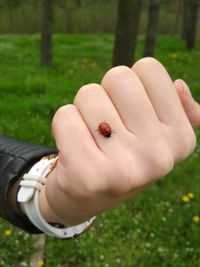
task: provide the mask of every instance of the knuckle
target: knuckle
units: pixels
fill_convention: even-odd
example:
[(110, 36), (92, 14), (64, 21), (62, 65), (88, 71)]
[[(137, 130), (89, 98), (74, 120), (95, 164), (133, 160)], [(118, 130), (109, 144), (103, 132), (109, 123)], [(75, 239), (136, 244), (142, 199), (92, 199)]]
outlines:
[(106, 194), (114, 197), (119, 198), (125, 194), (129, 193), (144, 187), (148, 184), (153, 182), (161, 178), (167, 174), (173, 169), (174, 165), (174, 160), (173, 155), (170, 149), (167, 144), (163, 141), (161, 146), (161, 143), (154, 147), (154, 153), (145, 151), (145, 159), (142, 155), (143, 160), (141, 162), (141, 157), (135, 156), (129, 152), (124, 152), (123, 155), (124, 155), (123, 160), (119, 157), (117, 157), (107, 160), (107, 164), (104, 165), (100, 172), (101, 181), (99, 181), (100, 187), (95, 185), (95, 190), (100, 188)]
[(82, 193), (84, 197), (90, 197), (94, 195), (98, 194), (98, 193), (100, 190), (100, 183), (99, 185), (97, 178), (96, 180), (94, 176), (93, 175), (94, 179), (87, 179), (87, 178), (83, 180), (85, 182), (82, 182), (81, 187), (81, 188), (80, 192), (84, 192)]
[(183, 161), (185, 159), (193, 152), (196, 146), (196, 136), (193, 130), (192, 129), (188, 132), (189, 131), (185, 132), (182, 138), (180, 138), (181, 142), (179, 140), (180, 145), (178, 146), (180, 147), (179, 152), (177, 159), (177, 162)]
[(165, 146), (164, 148), (164, 145), (162, 150), (161, 148), (158, 152), (155, 162), (157, 168), (157, 172), (155, 172), (155, 179), (158, 179), (166, 175), (173, 169), (174, 165), (174, 160), (173, 155), (169, 148)]
[(112, 81), (115, 80), (116, 77), (119, 77), (127, 74), (128, 73), (132, 72), (132, 70), (128, 67), (123, 65), (121, 66), (114, 67), (107, 71), (102, 80), (102, 85), (108, 84)]
[(133, 68), (136, 68), (142, 66), (142, 67), (145, 66), (149, 66), (151, 67), (153, 65), (161, 65), (161, 63), (156, 59), (152, 57), (145, 57), (141, 59), (140, 59), (137, 61), (136, 62), (133, 66)]
[(102, 87), (98, 84), (96, 83), (93, 83), (85, 85), (80, 88), (75, 96), (74, 101), (75, 104), (78, 104), (86, 99), (92, 94), (94, 94), (95, 90), (98, 90)]
[(197, 143), (197, 139), (195, 134), (194, 131), (193, 131), (191, 135), (191, 140), (189, 146), (189, 153), (191, 153), (195, 150)]
[(52, 122), (52, 129), (54, 129), (57, 125), (58, 124), (61, 122), (59, 121), (63, 119), (62, 118), (67, 116), (69, 112), (70, 112), (75, 109), (74, 105), (70, 104), (62, 106), (60, 108), (59, 107), (53, 117)]
[(167, 174), (173, 169), (174, 165), (174, 159), (173, 154), (169, 146), (163, 141), (157, 143), (157, 146), (154, 142), (154, 146), (153, 151), (151, 148), (149, 155), (148, 154), (149, 160), (147, 160), (148, 164), (148, 166), (146, 176), (149, 177), (150, 180), (154, 181), (159, 179), (160, 178), (161, 178)]

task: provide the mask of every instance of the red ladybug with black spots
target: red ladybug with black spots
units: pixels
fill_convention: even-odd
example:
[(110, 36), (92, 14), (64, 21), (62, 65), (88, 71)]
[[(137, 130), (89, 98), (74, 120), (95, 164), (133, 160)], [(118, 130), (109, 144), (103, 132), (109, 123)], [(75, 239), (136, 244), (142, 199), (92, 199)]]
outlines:
[(101, 122), (98, 127), (98, 130), (100, 134), (107, 138), (110, 138), (112, 133), (114, 132), (109, 124), (105, 121), (103, 122)]

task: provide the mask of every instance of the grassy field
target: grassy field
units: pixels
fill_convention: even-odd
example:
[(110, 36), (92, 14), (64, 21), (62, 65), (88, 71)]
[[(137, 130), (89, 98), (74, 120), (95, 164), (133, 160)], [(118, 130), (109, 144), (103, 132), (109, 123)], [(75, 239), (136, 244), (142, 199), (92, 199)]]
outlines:
[[(46, 238), (45, 253), (45, 266), (50, 267), (154, 267), (200, 267), (200, 211), (200, 153), (199, 145), (192, 156), (179, 166), (163, 180), (146, 189), (136, 197), (122, 204), (116, 208), (99, 216), (88, 232), (76, 239), (69, 241), (62, 241), (51, 238)], [(110, 66), (112, 51), (113, 37), (109, 35), (54, 35), (54, 67), (50, 70), (41, 68), (39, 62), (39, 53), (40, 41), (38, 35), (32, 36), (0, 36), (0, 133), (12, 136), (26, 141), (48, 145), (54, 145), (50, 132), (50, 124), (53, 114), (59, 106), (73, 101), (73, 97), (81, 85), (92, 82), (100, 82), (102, 76)], [(167, 68), (173, 79), (182, 78), (188, 82), (196, 99), (200, 102), (200, 43), (194, 52), (187, 52), (184, 47), (184, 43), (177, 37), (160, 37), (157, 44), (156, 56)], [(36, 237), (26, 234), (1, 220), (0, 225), (0, 267), (11, 267), (29, 266), (29, 257), (33, 253)], [(136, 58), (141, 58), (144, 38), (140, 37)], [(40, 266), (44, 266), (43, 262), (39, 261)], [(197, 137), (200, 142), (199, 134), (197, 130)]]

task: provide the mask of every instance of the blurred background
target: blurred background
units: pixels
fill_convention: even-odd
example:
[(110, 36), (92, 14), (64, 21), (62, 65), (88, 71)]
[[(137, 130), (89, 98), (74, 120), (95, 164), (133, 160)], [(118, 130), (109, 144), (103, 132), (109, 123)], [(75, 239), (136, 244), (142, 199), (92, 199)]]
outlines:
[[(58, 107), (72, 102), (77, 91), (82, 85), (93, 82), (100, 82), (105, 72), (113, 66), (122, 65), (132, 66), (137, 60), (145, 56), (153, 56), (163, 63), (173, 79), (182, 78), (189, 84), (193, 95), (200, 103), (200, 0), (52, 0), (0, 0), (0, 134), (11, 136), (29, 142), (52, 146), (56, 146), (51, 136), (51, 120)], [(135, 197), (98, 217), (91, 228), (83, 235), (73, 240), (63, 241), (49, 237), (29, 235), (0, 219), (0, 267), (36, 267), (40, 266), (51, 267), (164, 267), (200, 267), (200, 150), (198, 144), (195, 152), (164, 179), (146, 189)], [(196, 141), (200, 141), (198, 129)]]

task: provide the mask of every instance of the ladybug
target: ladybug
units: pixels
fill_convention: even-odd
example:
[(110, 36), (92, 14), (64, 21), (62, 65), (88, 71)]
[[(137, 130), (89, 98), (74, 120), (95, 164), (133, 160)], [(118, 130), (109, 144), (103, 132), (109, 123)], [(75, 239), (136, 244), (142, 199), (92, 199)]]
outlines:
[(105, 121), (103, 122), (101, 122), (98, 127), (98, 130), (100, 134), (107, 138), (111, 137), (111, 135), (113, 131), (110, 125)]

